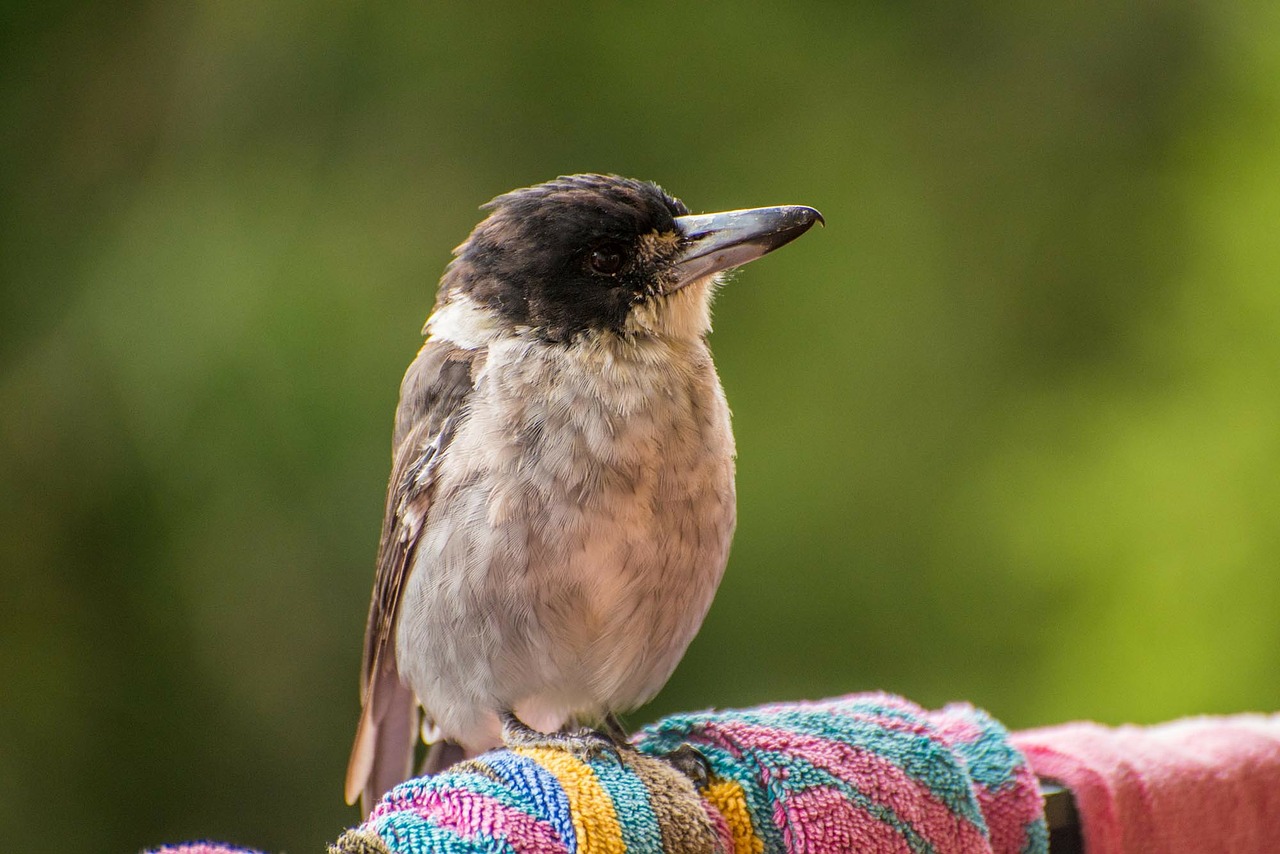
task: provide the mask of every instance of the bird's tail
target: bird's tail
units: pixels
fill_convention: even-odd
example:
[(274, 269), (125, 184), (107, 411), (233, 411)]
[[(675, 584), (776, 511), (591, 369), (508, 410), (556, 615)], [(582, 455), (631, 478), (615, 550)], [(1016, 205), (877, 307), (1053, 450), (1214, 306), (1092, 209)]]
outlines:
[(418, 725), (417, 703), (413, 692), (392, 672), (371, 682), (357, 730), (345, 780), (345, 798), (352, 805), (360, 798), (362, 814), (366, 817), (384, 793), (410, 776)]

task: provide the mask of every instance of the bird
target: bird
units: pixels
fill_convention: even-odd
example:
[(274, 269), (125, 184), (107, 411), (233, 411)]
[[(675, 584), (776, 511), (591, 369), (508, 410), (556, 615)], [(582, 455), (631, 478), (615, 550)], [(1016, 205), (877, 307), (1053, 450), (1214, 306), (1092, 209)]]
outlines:
[(619, 738), (618, 714), (638, 708), (661, 690), (700, 627), (725, 570), (736, 521), (735, 450), (728, 406), (708, 345), (713, 297), (728, 272), (797, 238), (823, 217), (813, 207), (790, 205), (698, 214), (654, 183), (605, 174), (576, 174), (505, 193), (481, 207), (488, 214), (453, 252), (423, 332), (426, 340), (404, 375), (394, 422), (392, 464), (364, 646), (359, 720), (345, 780), (345, 800), (368, 811), (381, 795), (410, 776), (418, 737), (428, 743), (422, 774), (505, 744), (589, 743), (601, 732), (571, 728), (594, 721)]

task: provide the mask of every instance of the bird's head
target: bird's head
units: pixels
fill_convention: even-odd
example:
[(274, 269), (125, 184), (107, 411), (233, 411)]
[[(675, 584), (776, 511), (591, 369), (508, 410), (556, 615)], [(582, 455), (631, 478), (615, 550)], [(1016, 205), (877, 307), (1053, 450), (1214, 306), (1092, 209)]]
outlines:
[(427, 331), (471, 348), (517, 329), (552, 342), (568, 343), (584, 335), (600, 334), (699, 337), (708, 332), (710, 301), (719, 275), (794, 240), (823, 217), (814, 209), (795, 205), (690, 216), (686, 205), (654, 184), (615, 176), (584, 174), (564, 177), (501, 195), (485, 206), (489, 214), (457, 249), (444, 277)]

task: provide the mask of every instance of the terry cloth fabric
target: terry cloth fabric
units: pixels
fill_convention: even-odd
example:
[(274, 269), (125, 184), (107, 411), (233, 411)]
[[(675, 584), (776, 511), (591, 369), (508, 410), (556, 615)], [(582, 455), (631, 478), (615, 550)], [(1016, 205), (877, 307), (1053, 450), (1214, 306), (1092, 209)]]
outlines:
[(548, 749), (498, 750), (457, 765), (442, 774), (408, 781), (385, 795), (364, 824), (340, 838), (330, 851), (343, 854), (462, 854), (497, 851), (519, 854), (626, 854), (630, 852), (713, 852), (726, 850), (727, 830), (707, 809), (690, 781), (664, 761), (631, 753), (582, 760), (564, 751)]
[(166, 846), (147, 852), (147, 854), (260, 854), (254, 850), (213, 842), (192, 842), (178, 845)]
[(1231, 717), (1187, 719), (1150, 727), (1127, 726), (1110, 728), (1093, 723), (1076, 723), (1017, 733), (1012, 743), (1025, 753), (1037, 775), (1058, 781), (1071, 790), (1080, 819), (1085, 850), (1092, 854), (1172, 854), (1183, 852), (1229, 852), (1243, 854), (1280, 852), (1280, 715), (1244, 715)]
[[(641, 732), (635, 739), (639, 752), (583, 761), (558, 750), (494, 751), (435, 777), (411, 780), (389, 792), (362, 826), (345, 834), (331, 850), (335, 854), (412, 854), (504, 851), (513, 854), (680, 854), (717, 851), (726, 854), (790, 854), (850, 851), (926, 854), (1043, 854), (1048, 848), (1037, 781), (999, 723), (970, 706), (953, 706), (931, 713), (897, 697), (874, 694), (820, 702), (672, 716)], [(658, 756), (689, 742), (707, 757), (713, 775), (702, 793)]]
[(726, 817), (734, 836), (734, 852), (824, 852), (843, 851), (1034, 854), (1048, 850), (1038, 784), (1021, 756), (1010, 746), (1006, 730), (987, 714), (967, 705), (953, 705), (932, 713), (898, 697), (872, 693), (809, 704), (774, 705), (752, 710), (674, 715), (643, 731), (638, 739), (640, 750), (658, 754), (688, 742), (707, 757), (714, 775), (706, 797)]

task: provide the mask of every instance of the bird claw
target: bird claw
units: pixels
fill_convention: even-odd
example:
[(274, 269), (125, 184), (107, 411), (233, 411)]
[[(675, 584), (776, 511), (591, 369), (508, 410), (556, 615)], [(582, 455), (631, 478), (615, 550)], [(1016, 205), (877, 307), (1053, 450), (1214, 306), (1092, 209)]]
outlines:
[(510, 713), (502, 717), (502, 736), (504, 744), (510, 749), (550, 749), (568, 753), (583, 761), (607, 757), (619, 763), (624, 746), (607, 732), (589, 728), (545, 733), (528, 726)]
[(620, 762), (622, 746), (609, 734), (603, 731), (589, 728), (584, 728), (561, 734), (571, 745), (568, 749), (581, 759), (598, 759), (607, 757), (616, 762)]
[(703, 753), (691, 745), (684, 743), (675, 749), (661, 756), (662, 759), (691, 781), (696, 789), (700, 791), (706, 789), (710, 782), (713, 772), (709, 761)]

